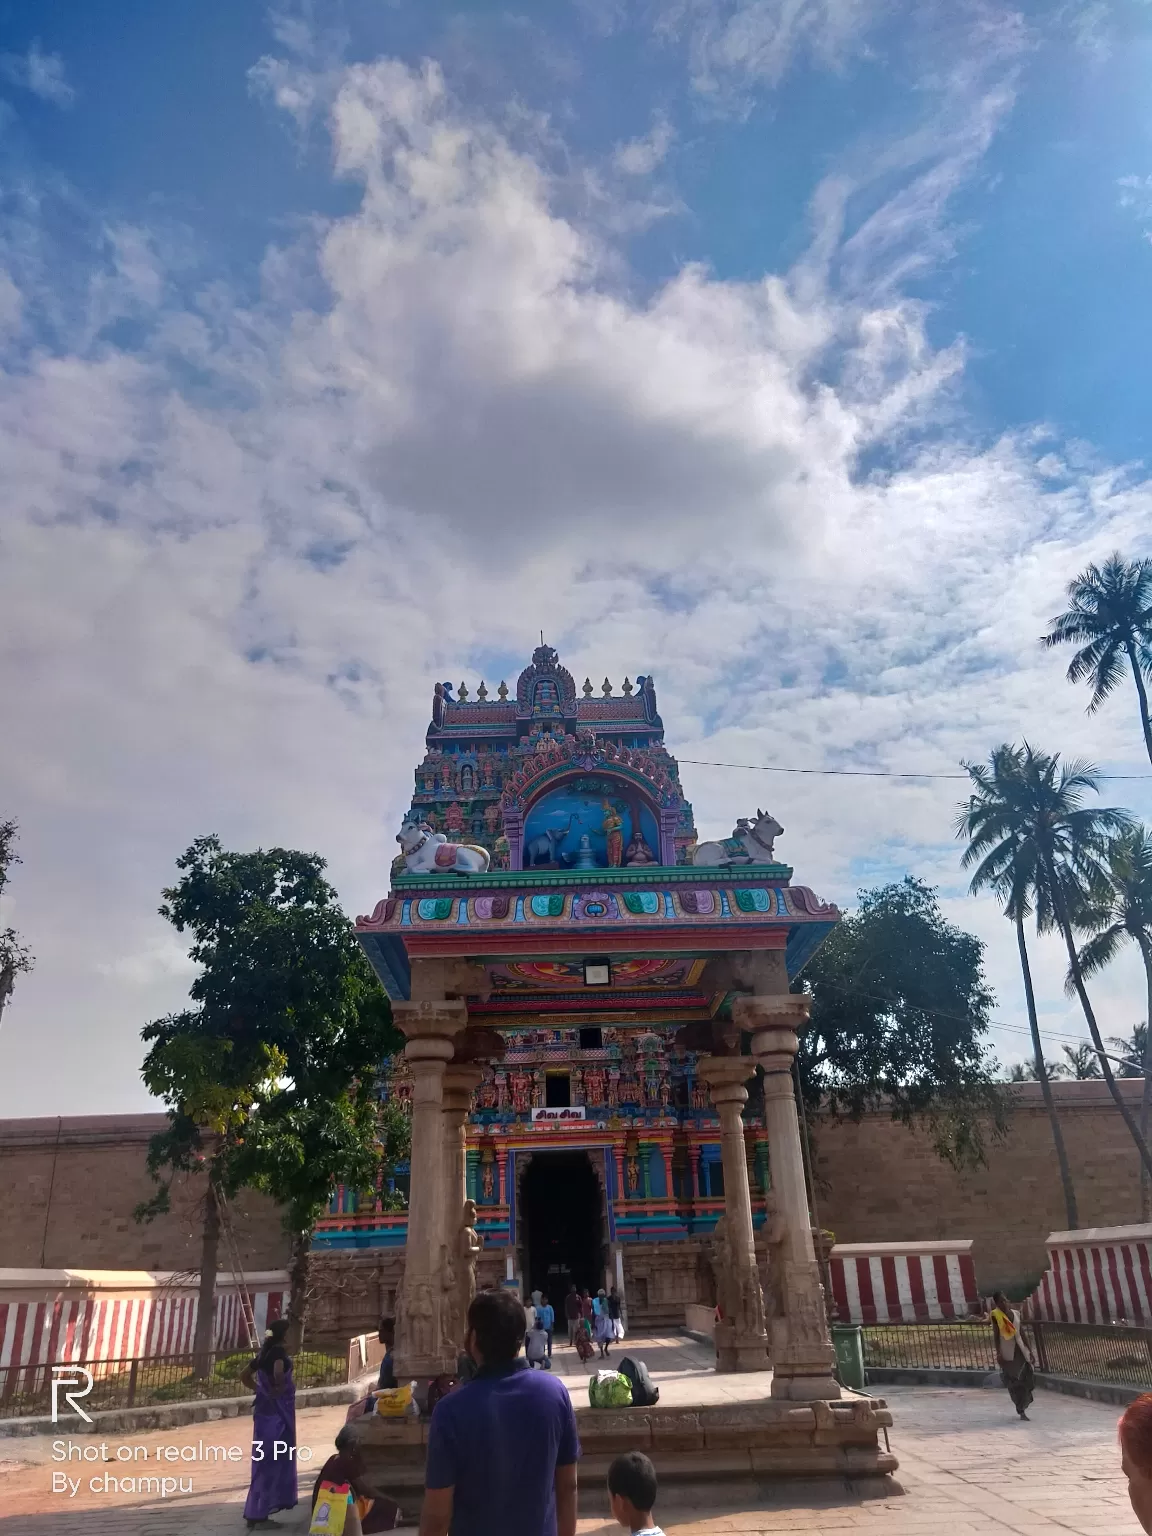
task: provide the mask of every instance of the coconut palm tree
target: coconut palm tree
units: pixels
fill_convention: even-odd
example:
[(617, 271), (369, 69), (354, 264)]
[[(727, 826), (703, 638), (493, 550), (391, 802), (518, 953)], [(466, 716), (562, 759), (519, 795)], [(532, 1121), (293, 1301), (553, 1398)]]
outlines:
[(1052, 1067), (1044, 1059), (1024, 924), (1033, 911), (1029, 893), (1034, 882), (1034, 854), (1021, 819), (1000, 815), (993, 820), (993, 807), (1009, 808), (1019, 797), (1018, 781), (1022, 775), (1022, 754), (1019, 748), (1003, 745), (992, 752), (989, 764), (964, 764), (976, 788), (968, 803), (959, 810), (956, 822), (956, 836), (969, 839), (961, 864), (966, 869), (976, 865), (970, 884), (972, 895), (988, 889), (997, 897), (1015, 928), (1033, 1053), (1031, 1076), (1038, 1082), (1050, 1122), (1069, 1230), (1075, 1230), (1079, 1224), (1075, 1190), (1060, 1122), (1051, 1088)]
[[(1078, 952), (1081, 973), (1086, 977), (1100, 972), (1128, 943), (1137, 946), (1144, 965), (1149, 1013), (1152, 1018), (1152, 835), (1144, 826), (1136, 826), (1110, 843), (1105, 860), (1106, 883), (1076, 916), (1077, 926), (1093, 934)], [(1140, 1132), (1147, 1143), (1152, 1107), (1152, 1031), (1143, 1030), (1143, 1088), (1140, 1111)], [(1147, 1169), (1142, 1166), (1141, 1189), (1142, 1210), (1145, 1220), (1152, 1214), (1152, 1186)], [(1069, 991), (1075, 990), (1071, 972), (1066, 983)]]
[(1073, 914), (1081, 911), (1108, 881), (1105, 867), (1110, 840), (1131, 830), (1133, 821), (1125, 811), (1083, 805), (1085, 794), (1098, 792), (1100, 773), (1094, 766), (1076, 761), (1061, 765), (1059, 755), (1036, 751), (1026, 742), (1019, 749), (1005, 746), (992, 755), (1003, 754), (998, 775), (982, 765), (966, 765), (976, 787), (959, 820), (958, 829), (971, 843), (966, 855), (972, 863), (981, 857), (989, 870), (985, 883), (997, 890), (997, 870), (1003, 885), (1019, 878), (1035, 910), (1039, 929), (1055, 928), (1064, 940), (1073, 989), (1079, 1000), (1107, 1087), (1133, 1139), (1144, 1167), (1152, 1177), (1152, 1154), (1115, 1081), (1086, 986), (1073, 931)]
[(1091, 564), (1068, 584), (1069, 608), (1054, 618), (1042, 643), (1049, 647), (1065, 643), (1080, 644), (1066, 673), (1070, 682), (1091, 679), (1093, 691), (1088, 710), (1093, 713), (1120, 682), (1127, 663), (1136, 688), (1146, 750), (1152, 763), (1152, 728), (1145, 677), (1152, 674), (1152, 558), (1126, 562), (1116, 551), (1100, 566)]

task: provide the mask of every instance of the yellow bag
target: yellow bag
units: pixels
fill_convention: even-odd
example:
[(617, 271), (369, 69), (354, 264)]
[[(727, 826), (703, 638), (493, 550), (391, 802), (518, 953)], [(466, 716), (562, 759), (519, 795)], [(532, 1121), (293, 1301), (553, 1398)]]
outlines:
[(380, 1391), (376, 1399), (375, 1410), (378, 1415), (386, 1418), (403, 1417), (410, 1413), (412, 1402), (412, 1383), (404, 1386)]
[(322, 1481), (309, 1528), (309, 1536), (343, 1536), (351, 1497), (350, 1485)]

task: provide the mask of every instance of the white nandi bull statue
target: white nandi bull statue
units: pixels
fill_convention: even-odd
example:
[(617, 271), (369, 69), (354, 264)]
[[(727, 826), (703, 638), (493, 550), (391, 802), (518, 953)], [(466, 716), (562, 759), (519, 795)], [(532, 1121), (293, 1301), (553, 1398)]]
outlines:
[(477, 845), (449, 843), (443, 833), (436, 832), (425, 822), (405, 822), (396, 837), (405, 858), (405, 872), (412, 874), (434, 873), (483, 874), (488, 870), (490, 862), (489, 850)]
[(775, 863), (774, 841), (785, 829), (770, 813), (766, 813), (757, 808), (755, 825), (746, 818), (739, 818), (730, 838), (722, 840), (699, 843), (693, 848), (691, 862), (697, 866), (712, 866)]

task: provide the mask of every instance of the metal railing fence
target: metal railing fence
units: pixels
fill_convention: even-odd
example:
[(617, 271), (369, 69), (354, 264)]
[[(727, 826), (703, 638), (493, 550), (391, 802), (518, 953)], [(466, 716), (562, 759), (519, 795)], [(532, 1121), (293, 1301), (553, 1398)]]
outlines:
[[(1024, 1337), (1039, 1373), (1152, 1389), (1152, 1329), (1122, 1324), (1075, 1324), (1031, 1320), (1024, 1325)], [(990, 1372), (1000, 1369), (989, 1322), (957, 1320), (927, 1323), (863, 1325), (864, 1364), (866, 1368), (928, 1369), (959, 1369)]]
[[(252, 1358), (251, 1350), (212, 1353), (207, 1374), (198, 1377), (191, 1354), (89, 1362), (67, 1361), (0, 1367), (0, 1418), (45, 1416), (51, 1412), (53, 1370), (74, 1372), (82, 1366), (93, 1378), (91, 1391), (77, 1398), (86, 1413), (249, 1395), (240, 1377)], [(343, 1384), (347, 1377), (347, 1355), (303, 1350), (293, 1358), (293, 1378), (297, 1388)], [(65, 1384), (58, 1390), (61, 1425), (80, 1423), (64, 1401)]]

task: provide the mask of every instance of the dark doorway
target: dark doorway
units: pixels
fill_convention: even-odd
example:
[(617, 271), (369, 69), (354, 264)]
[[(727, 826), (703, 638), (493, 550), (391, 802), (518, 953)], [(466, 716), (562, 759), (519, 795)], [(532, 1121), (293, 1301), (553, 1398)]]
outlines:
[(545, 1106), (552, 1108), (566, 1108), (571, 1106), (571, 1092), (570, 1075), (566, 1073), (547, 1072), (545, 1080)]
[(563, 1298), (571, 1284), (594, 1293), (603, 1282), (603, 1264), (600, 1186), (586, 1152), (579, 1152), (535, 1153), (522, 1182), (520, 1218), (524, 1228), (525, 1290), (540, 1289), (548, 1294), (561, 1317)]

